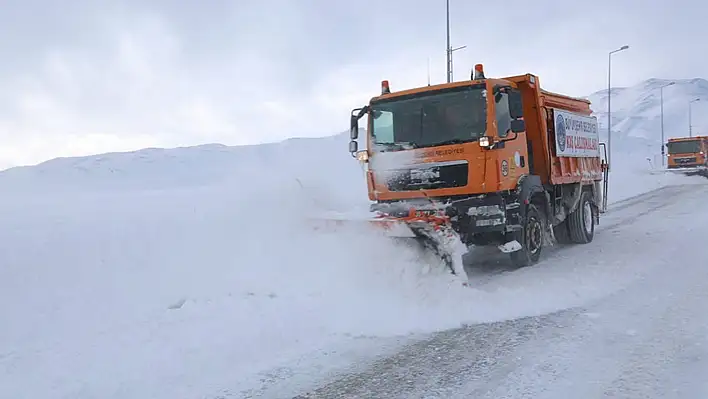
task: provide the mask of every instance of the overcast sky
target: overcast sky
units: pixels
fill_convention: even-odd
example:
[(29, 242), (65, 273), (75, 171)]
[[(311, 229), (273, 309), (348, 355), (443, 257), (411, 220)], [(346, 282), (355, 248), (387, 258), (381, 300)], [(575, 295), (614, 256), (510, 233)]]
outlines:
[[(379, 92), (381, 79), (389, 79), (393, 90), (427, 83), (428, 58), (433, 83), (445, 81), (445, 0), (363, 0), (351, 2), (325, 0), (191, 1), (0, 0), (0, 166), (34, 163), (55, 157), (130, 150), (151, 146), (168, 147), (217, 142), (232, 145), (274, 141), (293, 136), (322, 136), (348, 130), (348, 112)], [(536, 73), (546, 89), (582, 96), (607, 87), (607, 52), (628, 43), (630, 49), (613, 57), (613, 85), (628, 86), (650, 77), (687, 78), (708, 76), (708, 54), (704, 43), (708, 36), (707, 5), (697, 0), (600, 0), (585, 2), (502, 0), (495, 2), (451, 0), (452, 45), (468, 47), (455, 53), (455, 80), (468, 79), (471, 66), (483, 62), (488, 76)]]

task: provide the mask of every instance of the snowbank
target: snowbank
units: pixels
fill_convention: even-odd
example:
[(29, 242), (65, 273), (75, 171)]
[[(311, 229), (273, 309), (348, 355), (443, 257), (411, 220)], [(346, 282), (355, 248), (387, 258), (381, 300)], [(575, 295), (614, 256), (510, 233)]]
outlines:
[[(1, 239), (6, 245), (0, 256), (0, 316), (4, 322), (0, 334), (0, 397), (59, 397), (65, 395), (87, 397), (192, 397), (209, 391), (212, 378), (221, 386), (259, 386), (260, 373), (289, 360), (358, 336), (401, 334), (426, 325), (414, 305), (426, 301), (415, 287), (419, 280), (410, 266), (412, 254), (393, 248), (373, 235), (317, 233), (303, 224), (313, 203), (336, 203), (336, 196), (313, 195), (316, 188), (302, 189), (297, 180), (274, 177), (196, 189), (108, 194), (66, 194), (49, 198), (17, 198), (0, 202)], [(423, 288), (430, 293), (445, 291), (444, 279)], [(198, 380), (175, 382), (181, 375)]]
[[(0, 202), (0, 241), (5, 245), (0, 257), (0, 397), (199, 397), (228, 388), (240, 392), (261, 387), (316, 367), (329, 367), (341, 356), (359, 356), (381, 350), (380, 341), (365, 338), (405, 336), (454, 327), (464, 323), (504, 319), (547, 312), (580, 303), (621, 286), (623, 279), (614, 274), (578, 275), (571, 266), (528, 270), (473, 289), (462, 288), (445, 270), (429, 270), (413, 251), (390, 243), (366, 227), (345, 228), (335, 232), (316, 230), (307, 218), (329, 211), (366, 210), (368, 203), (360, 167), (346, 152), (346, 137), (335, 138), (309, 151), (340, 152), (324, 166), (292, 149), (254, 155), (242, 166), (232, 159), (206, 172), (192, 171), (187, 184), (180, 186), (178, 178), (164, 179), (156, 162), (147, 162), (154, 170), (149, 173), (104, 158), (100, 180), (88, 169), (78, 173), (83, 189), (50, 190), (72, 186), (70, 179), (46, 165), (42, 174), (27, 168), (13, 175)], [(611, 203), (681, 178), (638, 173), (626, 163), (613, 171)], [(111, 173), (119, 176), (121, 191), (104, 187)], [(52, 181), (42, 189), (28, 183)], [(165, 183), (155, 187), (139, 179)], [(7, 188), (22, 181), (16, 192)], [(189, 165), (199, 169), (199, 157)], [(362, 353), (345, 352), (349, 347)]]
[(634, 156), (627, 154), (620, 154), (624, 159), (613, 160), (614, 166), (609, 174), (608, 185), (608, 203), (613, 203), (662, 187), (683, 184), (692, 184), (703, 181), (701, 177), (692, 177), (663, 170), (660, 165), (649, 162), (646, 157)]

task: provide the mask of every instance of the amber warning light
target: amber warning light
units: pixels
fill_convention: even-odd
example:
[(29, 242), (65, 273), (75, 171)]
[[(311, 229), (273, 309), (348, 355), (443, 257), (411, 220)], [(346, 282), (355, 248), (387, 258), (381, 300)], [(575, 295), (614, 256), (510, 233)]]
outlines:
[(473, 80), (485, 79), (484, 73), (483, 66), (482, 64), (476, 64), (474, 68), (474, 71)]
[(391, 93), (388, 80), (383, 80), (381, 83), (381, 94), (389, 94)]

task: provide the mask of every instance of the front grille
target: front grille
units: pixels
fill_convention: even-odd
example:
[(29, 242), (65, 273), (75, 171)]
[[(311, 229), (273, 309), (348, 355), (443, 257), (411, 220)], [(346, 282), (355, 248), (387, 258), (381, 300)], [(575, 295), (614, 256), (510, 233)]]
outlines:
[(468, 180), (468, 163), (465, 161), (457, 161), (450, 163), (434, 163), (417, 165), (416, 167), (391, 171), (387, 180), (387, 186), (390, 191), (398, 192), (405, 191), (410, 191), (451, 188), (467, 186)]
[(697, 161), (697, 157), (688, 157), (684, 158), (675, 158), (674, 161), (677, 164), (681, 165), (685, 164), (689, 164), (696, 163)]

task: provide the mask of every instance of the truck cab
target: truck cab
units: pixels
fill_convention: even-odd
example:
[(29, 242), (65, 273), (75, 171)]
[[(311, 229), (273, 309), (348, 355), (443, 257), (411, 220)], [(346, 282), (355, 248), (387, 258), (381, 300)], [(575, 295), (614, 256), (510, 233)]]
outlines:
[[(372, 98), (368, 106), (354, 110), (352, 117), (350, 151), (361, 161), (368, 163), (367, 180), (370, 201), (385, 201), (432, 197), (449, 197), (515, 188), (517, 177), (529, 171), (527, 142), (524, 137), (525, 127), (520, 93), (515, 82), (499, 79), (486, 79), (479, 64), (473, 80), (414, 89), (391, 93), (388, 81), (382, 81), (382, 95)], [(358, 151), (357, 139), (359, 130), (358, 121), (365, 113), (368, 117), (366, 149)]]
[(698, 136), (696, 137), (672, 138), (667, 142), (668, 160), (667, 164), (669, 169), (680, 169), (702, 167), (708, 166), (708, 137), (704, 136)]

